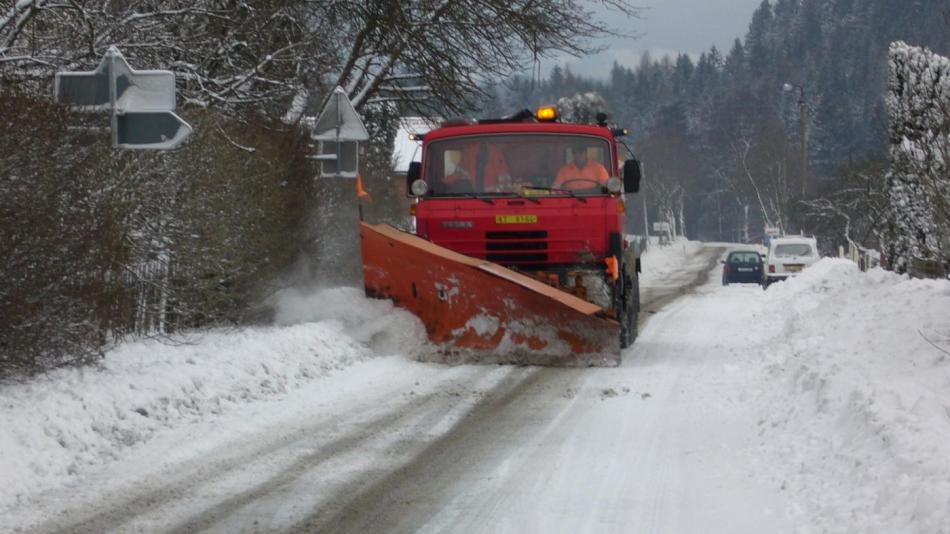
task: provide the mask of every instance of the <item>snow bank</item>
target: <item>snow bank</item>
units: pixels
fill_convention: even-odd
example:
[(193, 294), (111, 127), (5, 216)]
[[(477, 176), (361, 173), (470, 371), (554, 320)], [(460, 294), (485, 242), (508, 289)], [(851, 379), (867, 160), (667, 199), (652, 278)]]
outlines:
[(60, 370), (23, 384), (6, 385), (0, 391), (0, 472), (0, 509), (42, 489), (60, 486), (88, 469), (116, 459), (129, 448), (146, 441), (166, 429), (217, 416), (241, 404), (275, 398), (324, 378), (334, 371), (380, 354), (410, 353), (424, 346), (424, 329), (412, 315), (396, 309), (389, 302), (366, 300), (358, 289), (342, 288), (311, 293), (288, 292), (278, 296), (278, 327), (207, 333), (186, 343), (171, 345), (150, 341), (126, 343), (109, 352), (98, 368)]
[(764, 448), (781, 442), (774, 473), (776, 484), (793, 494), (797, 507), (791, 512), (820, 532), (940, 532), (950, 525), (950, 394), (950, 311), (950, 282), (913, 280), (880, 270), (862, 273), (848, 260), (824, 259), (795, 279), (771, 287), (764, 296), (760, 327), (772, 333), (774, 338), (759, 350), (767, 364), (765, 379), (775, 385), (764, 401), (766, 408), (761, 422)]

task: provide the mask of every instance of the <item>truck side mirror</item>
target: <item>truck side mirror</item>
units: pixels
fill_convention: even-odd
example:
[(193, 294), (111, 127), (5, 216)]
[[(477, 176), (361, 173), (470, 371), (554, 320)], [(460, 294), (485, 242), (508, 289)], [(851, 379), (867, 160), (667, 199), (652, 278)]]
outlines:
[(640, 162), (635, 159), (629, 159), (624, 162), (623, 171), (623, 177), (624, 189), (626, 193), (636, 193), (639, 191), (642, 174)]
[(409, 165), (406, 177), (406, 195), (409, 197), (413, 196), (412, 193), (412, 184), (417, 180), (421, 178), (421, 162), (411, 162)]

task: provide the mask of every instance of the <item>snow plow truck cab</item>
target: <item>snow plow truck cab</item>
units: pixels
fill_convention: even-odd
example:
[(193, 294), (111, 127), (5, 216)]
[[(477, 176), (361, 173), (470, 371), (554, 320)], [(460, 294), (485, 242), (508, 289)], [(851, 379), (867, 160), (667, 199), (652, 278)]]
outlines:
[(540, 108), (536, 114), (526, 110), (508, 118), (449, 122), (416, 138), (422, 141), (422, 160), (409, 165), (406, 190), (412, 201), (414, 232), (408, 233), (389, 226), (361, 223), (361, 243), (366, 294), (387, 299), (419, 316), (442, 361), (468, 361), (554, 365), (618, 365), (622, 348), (634, 343), (639, 308), (638, 261), (636, 251), (624, 240), (625, 194), (638, 191), (641, 174), (639, 162), (631, 156), (621, 164), (618, 138), (627, 131), (609, 127), (603, 114), (595, 125), (559, 123), (555, 108)]

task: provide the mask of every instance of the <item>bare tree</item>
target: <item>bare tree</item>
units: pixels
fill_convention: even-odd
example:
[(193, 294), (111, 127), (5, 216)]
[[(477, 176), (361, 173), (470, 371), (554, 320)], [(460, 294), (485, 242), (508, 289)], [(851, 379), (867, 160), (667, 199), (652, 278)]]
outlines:
[(848, 167), (828, 191), (820, 194), (815, 198), (804, 201), (804, 216), (821, 226), (822, 234), (832, 236), (836, 239), (842, 238), (856, 249), (878, 250), (886, 232), (887, 226), (887, 184), (885, 163), (880, 161), (869, 161), (863, 164)]
[(776, 227), (783, 233), (788, 230), (789, 212), (791, 197), (787, 177), (787, 162), (774, 156), (766, 139), (761, 137), (754, 139), (741, 137), (732, 141), (732, 151), (736, 161), (736, 173), (731, 181), (732, 185), (738, 196), (746, 198), (745, 204), (753, 204), (759, 207), (764, 222), (767, 226)]
[[(0, 80), (32, 82), (40, 92), (57, 68), (92, 68), (110, 45), (117, 45), (138, 64), (175, 69), (185, 102), (193, 106), (264, 110), (291, 123), (336, 85), (344, 87), (359, 109), (372, 102), (391, 101), (425, 108), (436, 101), (456, 111), (468, 107), (482, 93), (485, 79), (504, 77), (521, 68), (528, 57), (559, 52), (582, 54), (592, 50), (588, 40), (613, 32), (578, 0), (290, 0), (281, 2), (200, 0), (102, 2), (98, 0), (18, 0), (0, 16)], [(625, 0), (600, 0), (601, 4), (630, 15), (638, 11)]]
[(683, 132), (676, 128), (662, 126), (657, 128), (645, 139), (638, 143), (638, 150), (650, 178), (645, 184), (650, 201), (655, 207), (659, 219), (669, 224), (675, 235), (685, 235), (685, 212), (686, 192), (691, 188), (699, 173), (698, 157), (693, 153)]
[[(415, 0), (411, 1), (375, 0), (356, 4), (348, 4), (345, 18), (339, 17), (342, 33), (355, 36), (339, 57), (334, 84), (345, 88), (358, 107), (373, 101), (391, 100), (418, 105), (433, 97), (455, 111), (470, 107), (483, 92), (486, 78), (503, 78), (522, 67), (529, 56), (562, 52), (579, 55), (593, 50), (586, 41), (613, 32), (578, 0)], [(631, 16), (638, 11), (625, 0), (602, 0), (601, 4)]]
[(171, 69), (176, 72), (184, 102), (193, 106), (222, 108), (226, 110), (251, 109), (263, 111), (284, 107), (299, 85), (308, 82), (314, 72), (322, 72), (330, 53), (326, 47), (325, 2), (262, 2), (196, 0), (103, 2), (98, 0), (26, 0), (16, 2), (0, 20), (0, 79), (29, 84), (38, 92), (45, 92), (54, 70), (93, 68), (110, 45), (118, 45), (135, 65)]

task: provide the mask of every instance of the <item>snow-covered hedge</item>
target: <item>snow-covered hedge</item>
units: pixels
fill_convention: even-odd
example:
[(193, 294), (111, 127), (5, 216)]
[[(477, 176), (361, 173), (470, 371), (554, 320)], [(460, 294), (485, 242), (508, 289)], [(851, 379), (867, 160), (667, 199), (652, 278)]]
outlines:
[(899, 263), (915, 259), (935, 260), (949, 267), (950, 261), (950, 59), (934, 54), (928, 50), (897, 42), (891, 45), (889, 59), (889, 92), (886, 100), (890, 119), (890, 135), (892, 166), (889, 178), (890, 219), (892, 224), (891, 252)]

